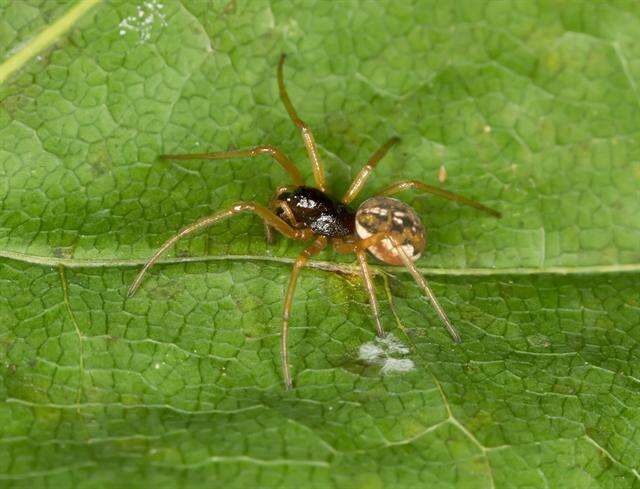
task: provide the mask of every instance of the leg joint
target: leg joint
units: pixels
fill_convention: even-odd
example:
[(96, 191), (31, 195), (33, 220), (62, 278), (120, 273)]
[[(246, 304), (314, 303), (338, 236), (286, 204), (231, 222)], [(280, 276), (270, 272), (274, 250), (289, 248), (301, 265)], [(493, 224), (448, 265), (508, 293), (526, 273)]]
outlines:
[(278, 149), (271, 145), (265, 145), (254, 148), (251, 153), (255, 155), (264, 154), (268, 154), (274, 156), (279, 153)]
[(239, 202), (235, 204), (234, 204), (232, 208), (233, 211), (236, 212), (251, 211), (255, 211), (256, 209), (256, 204), (252, 202)]

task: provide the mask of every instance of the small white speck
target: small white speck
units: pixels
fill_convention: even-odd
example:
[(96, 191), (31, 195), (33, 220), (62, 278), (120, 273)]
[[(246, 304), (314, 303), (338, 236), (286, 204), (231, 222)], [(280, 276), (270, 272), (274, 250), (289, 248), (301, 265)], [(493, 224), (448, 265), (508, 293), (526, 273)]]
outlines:
[(145, 1), (143, 5), (136, 7), (136, 14), (128, 17), (122, 20), (119, 25), (119, 35), (124, 36), (129, 31), (137, 33), (139, 38), (140, 44), (150, 40), (153, 27), (156, 22), (159, 22), (161, 26), (167, 26), (166, 16), (162, 11), (164, 5), (160, 4), (157, 0)]
[(491, 126), (487, 125), (485, 125), (483, 129), (484, 132), (486, 133), (490, 133), (492, 129)]
[(438, 172), (438, 179), (440, 183), (444, 183), (447, 179), (447, 175), (448, 177), (447, 171), (444, 165), (441, 165)]
[(10, 49), (6, 54), (7, 57), (9, 57), (20, 51), (26, 45), (27, 41), (23, 41), (23, 42), (17, 44)]
[(159, 369), (160, 369), (161, 365), (160, 363), (156, 363), (155, 362), (154, 367), (156, 370)]

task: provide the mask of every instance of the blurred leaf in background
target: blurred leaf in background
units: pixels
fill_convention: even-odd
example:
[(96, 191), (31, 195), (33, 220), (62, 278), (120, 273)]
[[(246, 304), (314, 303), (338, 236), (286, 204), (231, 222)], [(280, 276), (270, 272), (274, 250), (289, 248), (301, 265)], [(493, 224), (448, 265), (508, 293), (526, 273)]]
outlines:
[[(4, 487), (126, 487), (223, 485), (227, 487), (577, 487), (640, 487), (640, 59), (640, 5), (628, 2), (476, 1), (219, 1), (0, 2), (0, 112), (0, 397), (0, 484)], [(408, 193), (403, 197), (423, 215), (430, 247), (417, 265), (433, 277), (434, 288), (465, 340), (455, 346), (407, 273), (384, 267), (376, 280), (386, 328), (410, 350), (398, 357), (376, 340), (365, 293), (347, 258), (326, 251), (303, 275), (294, 307), (290, 347), (296, 390), (282, 390), (278, 349), (282, 299), (292, 261), (303, 245), (283, 239), (267, 249), (261, 223), (250, 216), (237, 217), (181, 244), (151, 273), (134, 299), (124, 300), (127, 287), (146, 258), (181, 226), (238, 200), (266, 201), (287, 176), (269, 160), (160, 162), (158, 154), (212, 151), (268, 144), (278, 145), (311, 177), (305, 150), (278, 97), (275, 76), (279, 53), (288, 53), (285, 75), (293, 102), (315, 133), (334, 193), (340, 194), (369, 155), (393, 134), (404, 139), (383, 161), (362, 198), (401, 177), (434, 182), (447, 171), (442, 186), (503, 211), (501, 221), (429, 196)], [(382, 360), (366, 361), (362, 348), (381, 351)], [(390, 360), (407, 360), (404, 373), (387, 368)], [(333, 271), (321, 270), (323, 262), (336, 262)]]

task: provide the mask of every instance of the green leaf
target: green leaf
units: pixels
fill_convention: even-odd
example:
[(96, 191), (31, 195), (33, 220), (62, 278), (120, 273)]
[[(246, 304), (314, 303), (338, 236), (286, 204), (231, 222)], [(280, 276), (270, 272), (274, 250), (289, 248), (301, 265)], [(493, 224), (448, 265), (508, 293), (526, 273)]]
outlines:
[[(459, 487), (464, 488), (549, 487), (640, 488), (640, 119), (637, 115), (640, 101), (640, 7), (632, 3), (435, 1), (231, 2), (181, 2), (79, 2), (75, 18), (69, 4), (53, 2), (0, 3), (0, 284), (0, 484), (4, 487)], [(311, 172), (302, 141), (279, 100), (274, 70), (281, 51), (288, 54), (284, 75), (296, 109), (314, 131), (333, 193), (340, 195), (369, 156), (388, 138), (398, 134), (403, 140), (380, 164), (362, 198), (401, 178), (437, 183), (443, 167), (448, 176), (441, 186), (501, 210), (500, 221), (449, 202), (411, 192), (403, 196), (424, 218), (430, 247), (418, 263), (465, 341), (455, 346), (408, 273), (399, 268), (374, 266), (384, 326), (403, 347), (377, 340), (366, 296), (351, 257), (326, 251), (302, 273), (292, 315), (290, 352), (296, 389), (283, 390), (279, 354), (282, 301), (293, 261), (304, 245), (284, 239), (267, 248), (261, 223), (253, 216), (236, 217), (179, 244), (150, 273), (133, 299), (125, 292), (147, 257), (182, 226), (242, 199), (266, 202), (287, 177), (270, 159), (159, 162), (159, 154), (213, 151), (272, 143), (290, 155), (310, 182)]]

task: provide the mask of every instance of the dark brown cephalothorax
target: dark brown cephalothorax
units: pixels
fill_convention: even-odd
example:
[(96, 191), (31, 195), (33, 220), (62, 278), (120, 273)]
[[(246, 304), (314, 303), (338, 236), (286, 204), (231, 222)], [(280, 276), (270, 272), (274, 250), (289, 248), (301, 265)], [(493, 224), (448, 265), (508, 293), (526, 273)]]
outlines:
[(278, 65), (277, 77), (281, 99), (292, 121), (299, 129), (311, 163), (315, 187), (306, 186), (297, 166), (280, 150), (270, 145), (263, 145), (248, 149), (194, 154), (162, 155), (161, 158), (175, 160), (249, 158), (267, 154), (291, 176), (292, 185), (280, 188), (268, 208), (256, 202), (240, 202), (188, 225), (167, 240), (146, 263), (129, 288), (128, 295), (132, 296), (140, 285), (147, 271), (170, 248), (180, 239), (242, 212), (252, 212), (262, 219), (269, 238), (273, 229), (292, 239), (313, 242), (299, 255), (294, 264), (284, 302), (281, 339), (281, 363), (285, 386), (288, 390), (293, 386), (288, 357), (288, 328), (296, 284), (300, 271), (310, 257), (320, 252), (330, 242), (337, 252), (355, 253), (368, 294), (378, 336), (384, 335), (373, 281), (367, 259), (366, 250), (385, 263), (405, 266), (416, 282), (423, 290), (454, 340), (459, 343), (460, 337), (434, 295), (428, 283), (414, 264), (426, 247), (425, 230), (419, 217), (409, 205), (388, 196), (407, 189), (417, 189), (473, 207), (499, 218), (500, 213), (473, 200), (415, 180), (407, 180), (394, 183), (363, 203), (354, 214), (348, 206), (362, 190), (375, 167), (393, 145), (400, 141), (396, 136), (392, 138), (375, 152), (356, 176), (341, 200), (335, 199), (327, 191), (323, 166), (311, 129), (299, 118), (286, 90), (283, 75), (284, 54)]
[(286, 203), (291, 211), (295, 221), (289, 222), (287, 214), (280, 205), (280, 209), (275, 213), (292, 225), (301, 225), (309, 228), (317, 235), (332, 238), (350, 236), (354, 231), (354, 214), (347, 206), (320, 190), (312, 187), (302, 186), (278, 195), (278, 200)]

